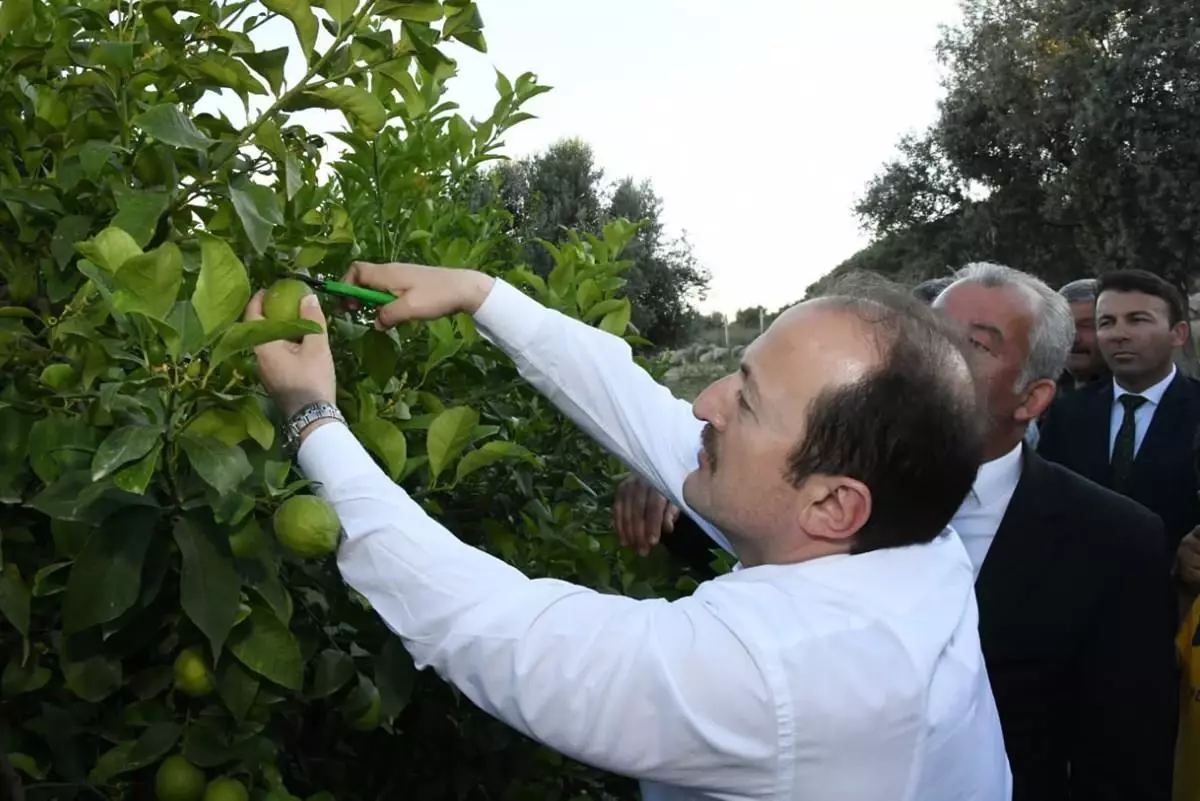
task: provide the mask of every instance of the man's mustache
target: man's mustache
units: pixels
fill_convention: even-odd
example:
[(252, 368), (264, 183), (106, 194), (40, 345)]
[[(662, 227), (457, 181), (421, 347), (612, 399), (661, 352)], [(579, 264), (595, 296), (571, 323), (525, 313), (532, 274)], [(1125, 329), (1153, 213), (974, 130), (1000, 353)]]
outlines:
[(702, 448), (708, 459), (711, 468), (715, 469), (717, 460), (716, 441), (716, 432), (712, 424), (707, 424), (702, 431)]

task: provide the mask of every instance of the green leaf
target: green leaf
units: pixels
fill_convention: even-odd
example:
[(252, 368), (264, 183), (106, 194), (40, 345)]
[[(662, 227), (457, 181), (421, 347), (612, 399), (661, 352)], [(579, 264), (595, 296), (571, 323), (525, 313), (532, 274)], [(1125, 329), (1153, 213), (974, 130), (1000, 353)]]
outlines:
[(115, 282), (121, 288), (114, 296), (114, 306), (119, 310), (127, 313), (136, 311), (158, 320), (163, 320), (173, 308), (182, 280), (183, 255), (173, 242), (166, 242), (158, 248), (148, 253), (128, 259), (115, 274)]
[(127, 507), (114, 515), (103, 525), (93, 531), (72, 566), (63, 601), (63, 628), (66, 633), (73, 633), (114, 620), (131, 608), (139, 597), (143, 567), (147, 550), (153, 537), (158, 518), (157, 511), (143, 507)]
[(303, 661), (298, 643), (286, 626), (271, 611), (255, 606), (248, 619), (235, 629), (229, 643), (229, 650), (249, 670), (283, 687), (297, 691), (302, 690), (303, 678)]
[(99, 703), (120, 689), (122, 681), (122, 670), (120, 661), (106, 659), (102, 656), (94, 656), (82, 662), (68, 662), (63, 665), (63, 672), (67, 688), (83, 700), (93, 703)]
[(154, 138), (171, 146), (191, 149), (203, 152), (215, 142), (201, 132), (199, 128), (176, 105), (156, 105), (135, 117), (132, 122)]
[(178, 440), (195, 472), (220, 495), (224, 496), (234, 491), (253, 471), (244, 451), (239, 447), (226, 445), (213, 437), (194, 435), (185, 432)]
[(28, 637), (30, 621), (30, 592), (23, 579), (17, 566), (11, 563), (4, 566), (3, 570), (0, 574), (0, 612), (23, 637)]
[(241, 443), (247, 436), (244, 420), (238, 412), (232, 410), (212, 408), (203, 412), (188, 422), (184, 429), (187, 434), (199, 437), (212, 437), (227, 446), (235, 446)]
[(279, 205), (278, 196), (272, 188), (252, 183), (247, 183), (241, 187), (230, 187), (232, 202), (245, 231), (255, 249), (260, 255), (264, 253), (270, 241), (274, 226), (285, 224)]
[(91, 229), (92, 223), (91, 218), (78, 215), (70, 215), (60, 219), (56, 225), (51, 244), (51, 251), (59, 268), (65, 268), (76, 254), (75, 243), (85, 238)]
[(127, 463), (138, 460), (146, 456), (159, 441), (163, 433), (160, 429), (144, 425), (134, 425), (120, 428), (113, 431), (106, 437), (97, 450), (92, 462), (92, 481), (100, 481)]
[(297, 101), (298, 107), (317, 107), (341, 110), (352, 124), (358, 123), (370, 134), (377, 133), (387, 122), (387, 112), (379, 99), (366, 90), (353, 86), (338, 86), (318, 89), (302, 93)]
[(275, 428), (265, 415), (257, 397), (243, 397), (237, 404), (238, 409), (242, 417), (247, 434), (265, 450), (270, 449), (274, 441), (275, 435)]
[(118, 227), (108, 227), (96, 235), (93, 239), (77, 243), (76, 248), (80, 254), (94, 263), (109, 274), (114, 274), (128, 261), (136, 256), (142, 255), (142, 249), (128, 232)]
[(160, 760), (176, 745), (182, 733), (182, 726), (173, 722), (160, 722), (149, 726), (135, 742), (123, 742), (112, 748), (99, 758), (89, 776), (89, 780), (95, 784), (104, 784), (118, 775), (143, 768)]
[(414, 119), (425, 114), (428, 108), (424, 97), (404, 62), (392, 61), (377, 66), (375, 70), (389, 79), (395, 84), (403, 100), (405, 108), (410, 119)]
[(376, 12), (388, 18), (416, 22), (435, 22), (442, 19), (444, 12), (440, 3), (436, 0), (418, 0), (414, 2), (410, 0), (383, 0), (375, 6)]
[(236, 323), (229, 327), (213, 349), (210, 359), (210, 368), (214, 367), (235, 353), (254, 348), (272, 341), (299, 339), (308, 334), (320, 334), (322, 329), (318, 323), (305, 320), (290, 322), (263, 320)]
[(226, 665), (218, 681), (217, 691), (236, 721), (240, 722), (245, 719), (258, 694), (260, 681), (234, 660), (227, 660)]
[(329, 13), (332, 19), (340, 25), (348, 21), (354, 16), (357, 6), (357, 0), (325, 0), (322, 4), (323, 8)]
[(602, 294), (594, 279), (588, 278), (581, 282), (578, 287), (576, 293), (576, 301), (580, 313), (586, 314), (589, 309), (601, 300)]
[(371, 452), (380, 458), (393, 481), (398, 480), (403, 471), (407, 458), (407, 444), (403, 433), (392, 423), (376, 417), (362, 420), (352, 427), (353, 432)]
[(385, 387), (388, 382), (396, 373), (397, 359), (396, 344), (387, 333), (373, 329), (366, 331), (362, 339), (363, 357), (363, 366), (367, 374), (381, 390)]
[(375, 683), (380, 693), (381, 713), (387, 719), (393, 718), (405, 708), (411, 698), (417, 675), (417, 671), (410, 655), (404, 648), (398, 637), (389, 637), (376, 661), (375, 670)]
[(218, 660), (222, 649), (235, 621), (240, 601), (241, 582), (234, 565), (227, 536), (219, 531), (215, 532), (191, 519), (181, 519), (174, 528), (174, 537), (182, 556), (182, 567), (180, 583), (181, 603), (185, 612), (210, 643), (214, 661)]
[(13, 752), (8, 754), (8, 758), (13, 767), (35, 780), (40, 781), (44, 780), (47, 774), (43, 769), (39, 768), (38, 764), (35, 759), (25, 754)]
[(197, 233), (201, 251), (201, 266), (191, 301), (205, 334), (209, 336), (237, 320), (243, 313), (251, 297), (251, 288), (245, 268), (232, 249), (222, 240), (203, 232)]
[(479, 414), (473, 409), (465, 405), (447, 409), (436, 417), (430, 426), (427, 436), (427, 450), (431, 475), (431, 480), (435, 480), (452, 459), (456, 457), (469, 442), (473, 430), (479, 421)]
[(153, 450), (147, 455), (133, 464), (119, 470), (113, 477), (113, 484), (121, 490), (136, 495), (143, 495), (148, 487), (158, 466), (162, 451), (162, 443), (157, 443)]
[(295, 28), (306, 62), (311, 62), (319, 25), (317, 17), (312, 13), (309, 0), (262, 0), (268, 10), (282, 15), (291, 20)]
[(606, 314), (599, 325), (600, 329), (616, 336), (623, 336), (629, 326), (631, 314), (631, 305), (628, 298), (621, 298), (621, 307)]
[(32, 659), (25, 665), (21, 664), (18, 657), (14, 657), (6, 666), (0, 679), (0, 693), (5, 697), (12, 697), (26, 693), (35, 692), (45, 686), (53, 676), (47, 668), (39, 665)]
[(170, 201), (169, 193), (132, 189), (121, 187), (113, 189), (119, 211), (110, 224), (129, 233), (139, 247), (144, 247), (151, 239), (157, 226), (159, 219), (166, 210)]
[(509, 441), (496, 440), (485, 444), (481, 447), (464, 455), (458, 464), (456, 470), (456, 481), (460, 481), (472, 473), (482, 468), (500, 461), (513, 458), (532, 459), (532, 455), (528, 450), (517, 444)]
[(288, 48), (284, 47), (265, 51), (250, 53), (237, 53), (237, 57), (241, 59), (253, 70), (266, 79), (273, 93), (278, 96), (281, 92), (285, 74), (285, 66), (288, 54)]
[(34, 9), (32, 0), (0, 0), (0, 43), (9, 35), (23, 26), (27, 21), (33, 17)]
[(355, 669), (353, 661), (349, 655), (340, 650), (326, 649), (318, 654), (315, 661), (315, 670), (313, 686), (309, 694), (312, 699), (321, 699), (330, 696), (346, 685), (355, 676)]
[(70, 567), (72, 562), (58, 562), (46, 565), (38, 570), (34, 577), (31, 593), (32, 597), (49, 597), (65, 591), (65, 576), (58, 576)]
[(166, 321), (169, 329), (164, 341), (172, 358), (177, 359), (198, 353), (205, 343), (205, 336), (202, 325), (190, 300), (176, 302)]

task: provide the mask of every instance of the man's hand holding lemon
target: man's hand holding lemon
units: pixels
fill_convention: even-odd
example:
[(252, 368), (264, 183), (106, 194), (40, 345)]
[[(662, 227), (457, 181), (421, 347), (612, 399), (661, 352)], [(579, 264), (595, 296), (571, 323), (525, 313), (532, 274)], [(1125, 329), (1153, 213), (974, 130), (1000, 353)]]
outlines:
[[(253, 296), (245, 312), (245, 320), (309, 320), (321, 326), (322, 333), (307, 335), (299, 342), (275, 341), (256, 348), (260, 378), (283, 414), (289, 418), (313, 403), (336, 404), (336, 377), (326, 329), (326, 320), (318, 300), (301, 281), (283, 280)], [(398, 300), (379, 308), (375, 327), (385, 329), (409, 320), (428, 320), (458, 313), (474, 314), (487, 297), (495, 281), (490, 277), (473, 270), (430, 267), (398, 263), (382, 264), (355, 262), (342, 280), (346, 283), (389, 292)], [(304, 430), (302, 438), (329, 420), (319, 420)], [(357, 303), (349, 300), (348, 306), (355, 308)]]

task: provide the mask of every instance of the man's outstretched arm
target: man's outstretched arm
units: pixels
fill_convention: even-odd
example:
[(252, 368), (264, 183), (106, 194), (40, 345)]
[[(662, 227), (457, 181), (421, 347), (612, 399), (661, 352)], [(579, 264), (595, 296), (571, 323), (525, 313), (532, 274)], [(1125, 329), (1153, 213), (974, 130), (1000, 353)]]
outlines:
[(535, 740), (582, 762), (631, 777), (751, 797), (772, 795), (780, 746), (775, 699), (757, 659), (702, 600), (642, 601), (600, 593), (558, 580), (528, 578), (513, 567), (460, 541), (430, 517), (380, 470), (345, 425), (331, 422), (309, 432), (298, 454), (301, 469), (320, 495), (334, 504), (346, 535), (337, 555), (341, 573), (401, 639), (419, 668), (431, 667), (485, 711)]
[[(687, 507), (682, 497), (683, 480), (697, 465), (703, 423), (694, 417), (689, 403), (675, 396), (634, 362), (629, 345), (624, 340), (548, 308), (503, 281), (475, 271), (396, 264), (382, 265), (355, 263), (345, 281), (395, 293), (400, 299), (379, 311), (380, 324), (391, 325), (407, 319), (429, 319), (462, 311), (473, 315), (481, 333), (513, 359), (522, 376), (587, 433), (683, 509)], [(707, 522), (700, 523), (719, 545), (730, 551), (727, 538)]]

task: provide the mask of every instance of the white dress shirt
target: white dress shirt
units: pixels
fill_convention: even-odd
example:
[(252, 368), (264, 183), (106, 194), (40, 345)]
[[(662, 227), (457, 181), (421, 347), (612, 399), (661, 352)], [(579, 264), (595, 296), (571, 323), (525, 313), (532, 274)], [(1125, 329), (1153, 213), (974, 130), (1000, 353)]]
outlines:
[(977, 575), (980, 570), (1020, 479), (1022, 464), (1022, 444), (1019, 444), (1008, 453), (981, 466), (971, 490), (951, 521), (951, 525), (961, 538)]
[(1170, 375), (1141, 393), (1132, 393), (1119, 386), (1114, 378), (1113, 383), (1114, 396), (1111, 413), (1109, 439), (1109, 454), (1111, 459), (1115, 446), (1115, 442), (1124, 418), (1125, 410), (1119, 399), (1125, 394), (1139, 394), (1147, 400), (1136, 409), (1134, 415), (1135, 433), (1134, 456), (1137, 454), (1164, 394), (1177, 373), (1177, 369), (1173, 364)]
[[(456, 539), (385, 476), (344, 425), (330, 424), (311, 432), (297, 455), (303, 471), (336, 508), (345, 532), (337, 563), (347, 583), (364, 595), (422, 668), (431, 667), (482, 709), (539, 742), (582, 762), (641, 780), (647, 801), (773, 799), (823, 801), (1008, 801), (1011, 777), (980, 647), (971, 564), (957, 536), (949, 530), (930, 544), (739, 570), (703, 584), (689, 597), (675, 602), (627, 599), (548, 578), (530, 579), (513, 567)], [(548, 309), (499, 281), (476, 316), (480, 331), (513, 358), (523, 375), (579, 425), (682, 507), (683, 477), (696, 466), (702, 427), (689, 408), (634, 363), (626, 342)]]

